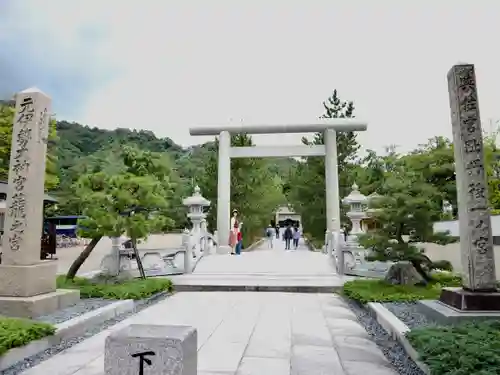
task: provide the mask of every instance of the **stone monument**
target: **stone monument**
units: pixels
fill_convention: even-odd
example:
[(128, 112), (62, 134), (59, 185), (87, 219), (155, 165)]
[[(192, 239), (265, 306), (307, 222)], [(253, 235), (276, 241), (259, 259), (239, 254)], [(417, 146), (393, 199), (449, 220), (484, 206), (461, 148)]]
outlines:
[(51, 99), (35, 87), (19, 93), (16, 98), (16, 109), (13, 126), (7, 198), (7, 208), (5, 216), (2, 262), (0, 266), (0, 315), (27, 317), (33, 317), (50, 313), (56, 310), (76, 303), (79, 298), (79, 291), (71, 290), (56, 290), (56, 279), (57, 263), (52, 260), (40, 260), (43, 219), (43, 206), (46, 154), (51, 106)]
[[(444, 288), (440, 297), (441, 306), (437, 306), (436, 310), (447, 316), (459, 314), (473, 316), (480, 312), (484, 315), (496, 315), (500, 313), (500, 294), (497, 289), (494, 255), (488, 197), (487, 179), (484, 164), (483, 142), (474, 65), (470, 64), (454, 65), (448, 73), (448, 82), (454, 146), (459, 218), (460, 244), (461, 258), (463, 267), (462, 288)], [(451, 307), (452, 312), (444, 310)]]

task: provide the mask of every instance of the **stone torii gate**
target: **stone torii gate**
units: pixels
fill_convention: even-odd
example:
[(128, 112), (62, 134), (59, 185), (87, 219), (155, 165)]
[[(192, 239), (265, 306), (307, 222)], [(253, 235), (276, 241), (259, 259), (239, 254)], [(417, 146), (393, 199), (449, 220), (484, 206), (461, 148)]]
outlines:
[[(217, 229), (219, 242), (219, 253), (228, 253), (230, 248), (226, 244), (229, 237), (230, 225), (230, 158), (284, 157), (325, 156), (326, 214), (327, 230), (340, 232), (340, 214), (338, 168), (336, 133), (348, 131), (365, 131), (368, 123), (355, 119), (319, 119), (310, 123), (288, 124), (249, 125), (243, 124), (236, 126), (203, 126), (190, 128), (190, 136), (219, 136), (218, 173)], [(323, 131), (325, 140), (325, 145), (262, 146), (230, 147), (230, 135), (239, 133), (254, 134), (314, 133)]]

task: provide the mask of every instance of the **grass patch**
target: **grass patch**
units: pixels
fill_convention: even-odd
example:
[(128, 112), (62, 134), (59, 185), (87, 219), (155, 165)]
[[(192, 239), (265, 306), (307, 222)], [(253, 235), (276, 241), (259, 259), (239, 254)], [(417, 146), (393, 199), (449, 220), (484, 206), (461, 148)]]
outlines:
[(450, 326), (417, 329), (410, 331), (407, 335), (410, 342), (419, 354), (421, 359), (429, 368), (433, 375), (496, 375), (500, 374), (500, 320), (467, 323)]
[(98, 298), (122, 300), (127, 299), (131, 299), (138, 300), (150, 297), (157, 293), (165, 291), (172, 291), (173, 287), (172, 282), (168, 279), (163, 278), (139, 279), (135, 279), (123, 281), (119, 281), (112, 279), (93, 280), (77, 277), (72, 281), (67, 281), (65, 275), (61, 275), (57, 277), (57, 287), (64, 289), (79, 289), (81, 298)]
[(343, 287), (343, 294), (347, 297), (363, 304), (370, 302), (411, 302), (424, 299), (438, 299), (440, 295), (442, 287), (447, 286), (459, 286), (461, 282), (460, 277), (453, 275), (444, 273), (433, 275), (433, 281), (426, 286), (391, 285), (383, 280), (357, 280), (346, 282)]
[(10, 349), (23, 346), (31, 342), (54, 334), (56, 330), (54, 326), (46, 323), (36, 322), (26, 319), (21, 319), (4, 317), (0, 317), (0, 355), (2, 355)]

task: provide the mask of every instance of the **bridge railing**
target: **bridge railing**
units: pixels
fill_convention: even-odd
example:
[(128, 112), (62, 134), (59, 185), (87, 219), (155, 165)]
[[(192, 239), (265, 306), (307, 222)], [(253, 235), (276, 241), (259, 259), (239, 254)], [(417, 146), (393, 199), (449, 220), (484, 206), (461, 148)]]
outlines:
[[(193, 272), (200, 260), (205, 256), (216, 252), (214, 248), (218, 245), (217, 234), (213, 234), (208, 231), (203, 208), (211, 203), (201, 196), (200, 189), (196, 187), (192, 196), (185, 199), (184, 203), (189, 209), (188, 217), (192, 224), (191, 230), (185, 229), (182, 235), (182, 243), (180, 247), (173, 248), (147, 249), (137, 249), (146, 276), (164, 276), (189, 273)], [(134, 277), (140, 276), (135, 251), (131, 248), (125, 248), (119, 242), (119, 238), (112, 238), (112, 251), (101, 260), (101, 272), (108, 275)]]

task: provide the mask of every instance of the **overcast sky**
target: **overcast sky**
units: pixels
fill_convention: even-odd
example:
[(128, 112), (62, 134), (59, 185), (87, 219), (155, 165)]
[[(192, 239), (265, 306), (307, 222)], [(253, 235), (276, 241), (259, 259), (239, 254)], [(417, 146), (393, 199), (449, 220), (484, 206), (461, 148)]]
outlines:
[[(397, 144), (405, 151), (435, 135), (451, 135), (446, 73), (456, 62), (468, 62), (476, 65), (482, 122), (500, 118), (500, 54), (498, 43), (500, 32), (500, 2), (492, 0), (471, 1), (453, 0), (386, 1), (252, 0), (156, 0), (0, 0), (0, 97), (35, 85), (52, 96), (57, 118), (110, 129), (121, 127), (153, 130), (160, 137), (166, 136), (183, 145), (199, 143), (208, 139), (188, 136), (188, 128), (194, 125), (226, 124), (230, 121), (247, 123), (314, 121), (322, 112), (322, 103), (336, 87), (342, 99), (355, 101), (357, 117), (367, 121), (369, 130), (358, 138), (364, 147), (379, 150), (385, 145)], [(257, 144), (298, 143), (298, 136), (269, 135), (255, 137)]]

